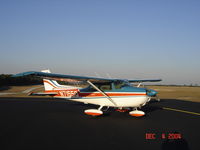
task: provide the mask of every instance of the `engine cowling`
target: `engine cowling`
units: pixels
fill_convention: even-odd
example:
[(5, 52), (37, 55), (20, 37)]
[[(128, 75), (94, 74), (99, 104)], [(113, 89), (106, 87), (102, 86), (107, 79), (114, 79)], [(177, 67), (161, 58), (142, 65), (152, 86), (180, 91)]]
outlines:
[(146, 114), (142, 111), (136, 110), (132, 111), (131, 112), (130, 110), (129, 115), (133, 116), (138, 117), (144, 116)]
[(148, 96), (153, 97), (155, 97), (156, 96), (158, 92), (154, 90), (150, 89), (146, 89), (148, 90), (146, 91)]
[(85, 114), (93, 116), (99, 116), (103, 114), (104, 113), (100, 110), (94, 109), (88, 109), (84, 111)]

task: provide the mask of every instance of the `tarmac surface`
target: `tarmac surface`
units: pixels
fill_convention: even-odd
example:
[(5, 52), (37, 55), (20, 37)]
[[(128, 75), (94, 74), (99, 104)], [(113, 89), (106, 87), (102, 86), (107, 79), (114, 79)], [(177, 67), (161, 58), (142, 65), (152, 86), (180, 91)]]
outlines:
[[(83, 113), (85, 109), (96, 108), (98, 106), (90, 105), (85, 105), (81, 103), (72, 102), (60, 99), (46, 98), (14, 98), (0, 97), (0, 148), (2, 150), (47, 150), (51, 149), (58, 150), (75, 150), (84, 149), (88, 150), (92, 149), (99, 150), (120, 150), (124, 149), (133, 150), (137, 149), (146, 150), (180, 150), (200, 150), (200, 103), (168, 99), (162, 99), (160, 102), (152, 101), (141, 109), (147, 114), (143, 117), (137, 118), (131, 116), (127, 113), (118, 112), (113, 109), (109, 109), (103, 116), (97, 117), (88, 116)], [(148, 139), (147, 135), (153, 135), (153, 139)], [(180, 140), (175, 138), (174, 134), (179, 135)]]

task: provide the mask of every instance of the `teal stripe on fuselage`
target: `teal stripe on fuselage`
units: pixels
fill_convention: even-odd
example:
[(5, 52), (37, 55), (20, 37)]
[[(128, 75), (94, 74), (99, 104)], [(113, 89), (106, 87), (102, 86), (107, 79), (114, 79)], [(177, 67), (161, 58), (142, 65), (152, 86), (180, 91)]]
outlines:
[[(107, 92), (136, 92), (141, 93), (139, 92), (144, 93), (145, 92), (146, 94), (146, 88), (141, 88), (129, 86), (124, 86), (126, 87), (123, 87), (120, 89), (104, 90), (105, 94)], [(80, 89), (80, 92), (91, 92), (95, 92), (96, 91), (94, 88), (93, 91), (92, 90), (90, 87), (88, 87), (86, 88)]]

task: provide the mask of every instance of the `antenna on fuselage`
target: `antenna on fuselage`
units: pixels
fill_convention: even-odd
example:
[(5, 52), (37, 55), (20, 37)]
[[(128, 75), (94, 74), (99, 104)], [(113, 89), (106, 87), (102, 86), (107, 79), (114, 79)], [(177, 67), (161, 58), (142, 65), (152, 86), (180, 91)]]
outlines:
[(106, 75), (107, 75), (110, 80), (111, 78), (111, 77), (109, 73), (106, 73)]
[(96, 76), (97, 77), (101, 78), (101, 76), (96, 72), (94, 72)]

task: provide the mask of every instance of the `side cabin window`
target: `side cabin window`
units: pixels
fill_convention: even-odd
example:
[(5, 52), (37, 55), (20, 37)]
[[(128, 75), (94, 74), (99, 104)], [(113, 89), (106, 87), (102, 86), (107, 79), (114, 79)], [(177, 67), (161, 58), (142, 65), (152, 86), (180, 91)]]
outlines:
[[(112, 88), (111, 84), (95, 84), (96, 87), (103, 91), (107, 91), (112, 90)], [(88, 88), (89, 91), (93, 91), (93, 92), (97, 91), (95, 88), (90, 85)]]
[(108, 85), (102, 85), (101, 84), (100, 89), (103, 91), (111, 90), (111, 85), (110, 84)]
[[(110, 91), (114, 89), (120, 89), (126, 86), (130, 86), (128, 82), (123, 81), (121, 82), (122, 81), (118, 82), (106, 83), (94, 83), (95, 86), (99, 89), (103, 91)], [(85, 89), (88, 91), (92, 92), (96, 92), (97, 90), (93, 87), (90, 85)]]

